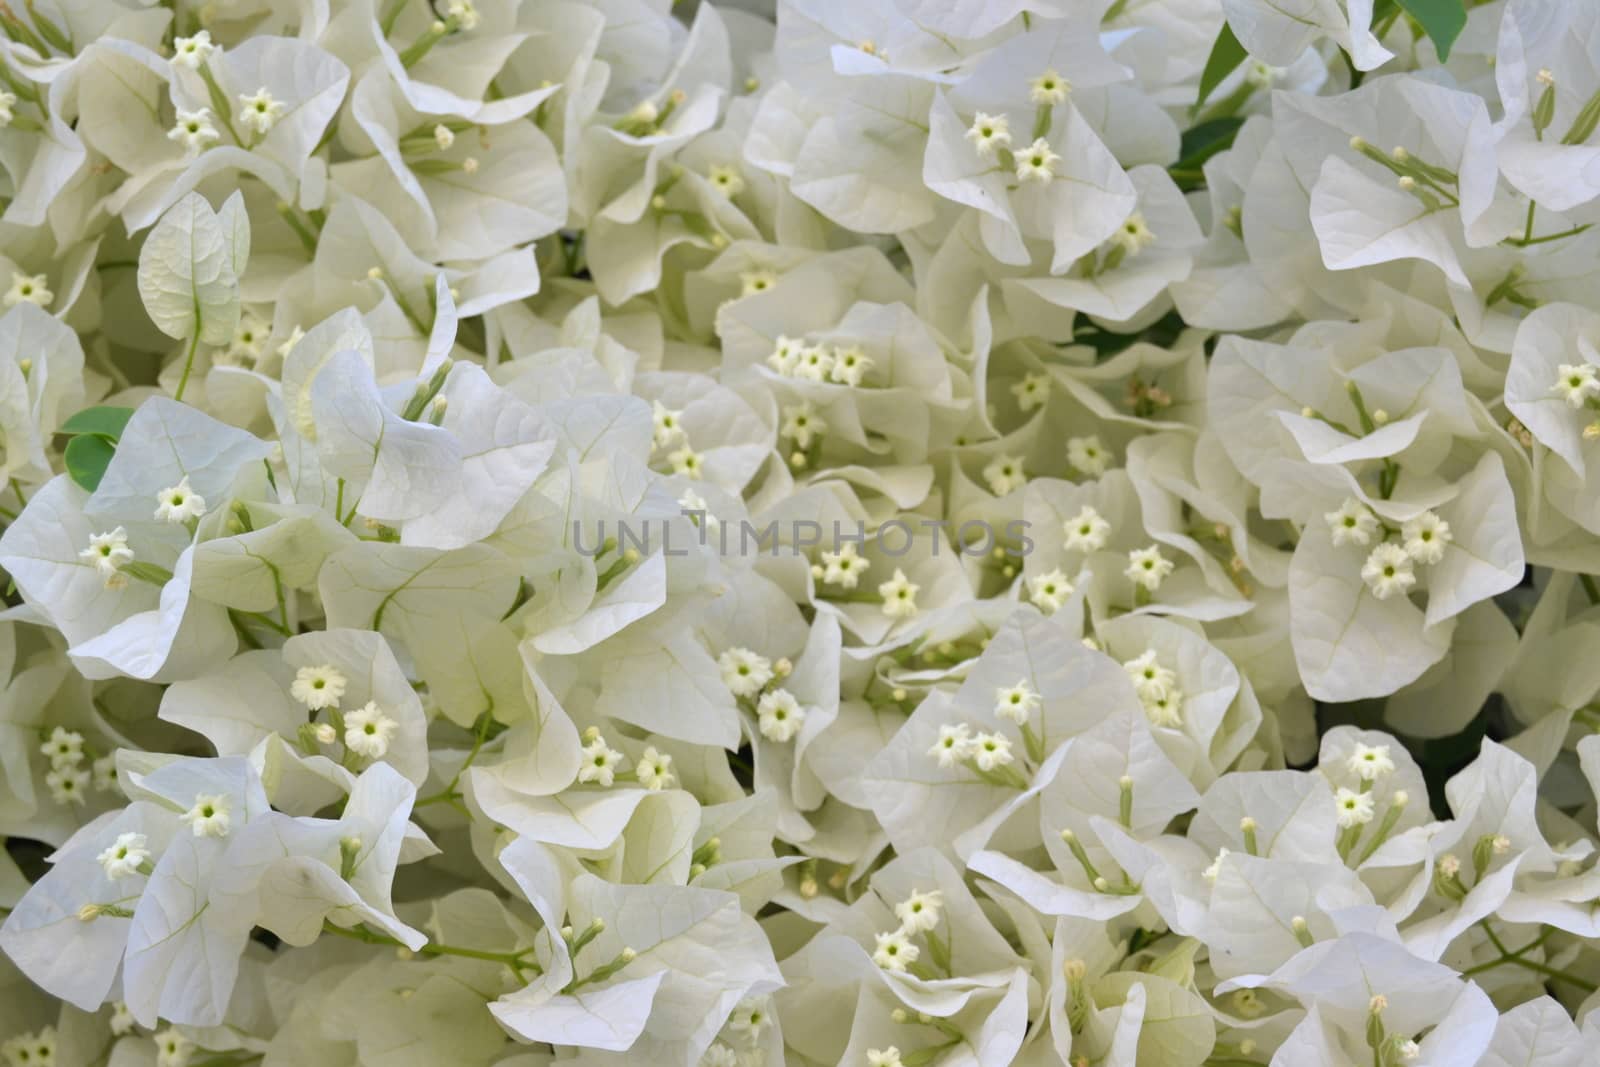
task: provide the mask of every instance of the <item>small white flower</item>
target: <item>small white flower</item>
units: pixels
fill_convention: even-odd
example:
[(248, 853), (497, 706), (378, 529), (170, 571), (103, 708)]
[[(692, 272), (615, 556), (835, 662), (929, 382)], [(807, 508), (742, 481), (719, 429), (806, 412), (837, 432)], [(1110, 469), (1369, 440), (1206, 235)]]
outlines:
[(1123, 667), (1143, 700), (1146, 694), (1154, 695), (1166, 691), (1176, 684), (1176, 675), (1174, 671), (1161, 665), (1158, 661), (1156, 650), (1149, 649), (1134, 659), (1124, 662)]
[(445, 9), (446, 17), (453, 21), (461, 31), (471, 31), (479, 25), (480, 15), (471, 0), (450, 0)]
[(76, 765), (85, 757), (83, 751), (84, 737), (80, 732), (56, 725), (46, 740), (39, 747), (40, 752), (48, 757), (53, 768)]
[(916, 597), (921, 585), (910, 581), (901, 568), (896, 568), (891, 579), (880, 584), (877, 591), (882, 600), (882, 611), (887, 617), (900, 619), (911, 618), (917, 615)]
[(1015, 155), (1016, 175), (1019, 181), (1048, 183), (1055, 175), (1054, 167), (1062, 158), (1052, 150), (1047, 140), (1041, 137)]
[(136, 1022), (125, 1001), (113, 1001), (113, 1012), (108, 1024), (114, 1036), (122, 1036), (132, 1032), (135, 1028)]
[(610, 787), (613, 783), (623, 757), (622, 753), (610, 748), (601, 736), (596, 731), (583, 747), (578, 776), (579, 783), (597, 783), (604, 787)]
[(986, 159), (992, 157), (1000, 148), (1009, 147), (1012, 142), (1007, 115), (990, 115), (980, 111), (976, 113), (973, 123), (965, 133), (965, 137), (973, 146), (979, 156)]
[(1174, 687), (1169, 687), (1163, 690), (1141, 694), (1141, 701), (1147, 718), (1154, 726), (1172, 729), (1180, 729), (1183, 725), (1182, 709), (1183, 693)]
[(685, 476), (698, 481), (702, 477), (703, 467), (702, 456), (686, 443), (683, 447), (670, 453), (667, 458), (673, 473)]
[(700, 1061), (700, 1067), (741, 1067), (740, 1058), (737, 1052), (733, 1048), (719, 1042), (714, 1044), (705, 1052)]
[(745, 998), (735, 1008), (727, 1023), (730, 1030), (743, 1036), (748, 1043), (753, 1045), (759, 1042), (761, 1035), (771, 1022), (770, 997), (762, 994)]
[(178, 485), (161, 490), (157, 495), (157, 507), (154, 513), (154, 519), (172, 524), (182, 524), (191, 519), (198, 519), (206, 513), (206, 503), (203, 497), (193, 491), (190, 486), (189, 477), (185, 474)]
[(1396, 766), (1390, 756), (1390, 748), (1386, 745), (1369, 746), (1358, 742), (1347, 761), (1347, 768), (1362, 779), (1368, 781), (1374, 781), (1394, 771)]
[(769, 659), (743, 647), (734, 647), (725, 651), (719, 656), (718, 663), (723, 683), (735, 696), (749, 698), (760, 692), (773, 677), (772, 665)]
[(120, 783), (114, 755), (107, 755), (94, 760), (92, 764), (92, 780), (93, 788), (99, 791), (107, 792), (116, 791)]
[(1224, 859), (1231, 853), (1227, 847), (1220, 847), (1216, 857), (1210, 865), (1202, 871), (1202, 875), (1208, 883), (1214, 884), (1220, 872), (1220, 866)]
[(347, 681), (343, 673), (329, 663), (317, 666), (299, 668), (290, 689), (291, 697), (313, 711), (337, 706), (346, 691)]
[(681, 422), (682, 410), (669, 409), (659, 400), (653, 400), (653, 439), (655, 448), (662, 448), (670, 446), (685, 438), (686, 434)]
[(16, 95), (8, 91), (0, 90), (0, 128), (4, 128), (10, 125), (14, 119), (14, 106), (17, 100)]
[(741, 288), (741, 296), (749, 296), (769, 290), (777, 284), (779, 277), (771, 270), (756, 270), (740, 274)]
[(891, 1045), (883, 1049), (868, 1049), (866, 1054), (868, 1067), (904, 1067), (900, 1051), (897, 1046)]
[(1366, 824), (1374, 817), (1374, 802), (1371, 794), (1357, 792), (1341, 786), (1335, 794), (1337, 825), (1342, 828), (1349, 828)]
[(48, 278), (47, 274), (29, 275), (13, 270), (11, 278), (11, 286), (3, 298), (5, 307), (10, 308), (25, 302), (34, 304), (42, 308), (47, 308), (54, 299), (54, 294), (48, 287)]
[(1413, 1062), (1420, 1057), (1420, 1046), (1415, 1040), (1407, 1039), (1400, 1042), (1395, 1048), (1402, 1062)]
[(963, 763), (974, 754), (974, 740), (969, 726), (964, 722), (952, 725), (944, 725), (940, 727), (938, 739), (928, 751), (928, 755), (936, 758), (940, 767), (948, 769)]
[(830, 380), (835, 383), (855, 387), (860, 385), (866, 373), (872, 369), (874, 362), (858, 345), (835, 348), (833, 364), (829, 372)]
[(1347, 497), (1338, 510), (1325, 513), (1324, 517), (1329, 527), (1332, 541), (1335, 546), (1350, 544), (1366, 546), (1379, 525), (1378, 519), (1365, 505), (1353, 498)]
[(1137, 585), (1150, 592), (1158, 590), (1164, 579), (1173, 572), (1175, 564), (1163, 556), (1158, 546), (1152, 545), (1142, 549), (1129, 551), (1129, 564), (1123, 574)]
[(9, 1067), (55, 1067), (57, 1063), (57, 1032), (54, 1026), (46, 1026), (36, 1033), (29, 1032), (0, 1043), (0, 1055), (4, 1056)]
[(1564, 399), (1569, 406), (1575, 409), (1583, 407), (1589, 400), (1600, 397), (1600, 377), (1595, 366), (1586, 363), (1582, 364), (1561, 364), (1558, 368), (1558, 377), (1551, 389), (1552, 393)]
[(252, 367), (261, 354), (262, 348), (271, 330), (271, 324), (244, 310), (240, 316), (230, 343), (224, 351), (213, 358), (216, 364)]
[(177, 123), (168, 133), (168, 139), (181, 143), (190, 154), (195, 154), (202, 150), (209, 144), (218, 140), (220, 136), (212, 123), (210, 109), (203, 107), (193, 111), (177, 110)]
[(1284, 73), (1284, 69), (1267, 64), (1257, 60), (1253, 60), (1246, 64), (1245, 73), (1245, 80), (1252, 86), (1259, 89), (1271, 87)]
[(991, 491), (997, 496), (1003, 496), (1027, 484), (1027, 476), (1023, 470), (1020, 458), (1001, 454), (984, 467), (982, 474)]
[(836, 360), (830, 350), (825, 345), (817, 344), (803, 346), (798, 352), (792, 371), (794, 377), (804, 380), (819, 382), (827, 381)]
[(798, 448), (804, 450), (809, 448), (813, 440), (827, 430), (827, 423), (818, 415), (814, 406), (808, 399), (796, 405), (786, 405), (781, 409), (785, 420), (780, 431), (782, 436), (793, 440)]
[(787, 377), (793, 376), (802, 350), (805, 346), (803, 342), (781, 334), (775, 341), (773, 352), (767, 357), (766, 362), (779, 374)]
[(916, 962), (920, 955), (920, 950), (910, 940), (909, 936), (902, 930), (875, 934), (876, 947), (873, 953), (873, 960), (883, 970), (902, 973), (911, 964)]
[(187, 1067), (195, 1050), (194, 1044), (174, 1028), (170, 1027), (153, 1035), (157, 1050), (157, 1067)]
[(1029, 412), (1045, 404), (1050, 392), (1051, 382), (1049, 375), (1041, 372), (1027, 374), (1021, 380), (1010, 387), (1021, 412)]
[(262, 135), (268, 133), (286, 111), (285, 105), (273, 97), (269, 90), (263, 86), (253, 94), (240, 94), (241, 109), (238, 116), (239, 123)]
[(1111, 525), (1095, 508), (1085, 505), (1075, 516), (1064, 523), (1065, 545), (1066, 549), (1088, 553), (1097, 551), (1104, 547), (1111, 532)]
[(1128, 257), (1135, 256), (1145, 248), (1156, 241), (1156, 236), (1149, 228), (1142, 213), (1135, 211), (1126, 218), (1109, 240), (1114, 246), (1122, 248)]
[(844, 542), (839, 552), (822, 551), (821, 556), (824, 566), (822, 580), (829, 585), (836, 585), (848, 590), (856, 588), (860, 577), (870, 568), (870, 562), (860, 556), (852, 542)]
[(1014, 759), (1011, 749), (1011, 741), (999, 733), (983, 732), (976, 735), (972, 740), (972, 757), (980, 770), (987, 772), (1012, 763)]
[(121, 573), (121, 568), (134, 559), (134, 553), (128, 546), (128, 537), (124, 527), (119, 526), (108, 532), (91, 535), (88, 547), (79, 552), (79, 557), (94, 566), (104, 580), (106, 589), (119, 588), (126, 584), (126, 576)]
[(746, 187), (746, 182), (738, 167), (732, 164), (715, 164), (710, 167), (707, 176), (712, 186), (728, 199), (738, 196)]
[(231, 805), (230, 797), (224, 795), (201, 794), (196, 796), (193, 806), (180, 816), (180, 821), (190, 826), (194, 837), (226, 837), (230, 831), (231, 823), (230, 813)]
[(1048, 572), (1028, 579), (1027, 584), (1030, 602), (1047, 614), (1051, 614), (1060, 609), (1074, 593), (1074, 585), (1058, 567)]
[(660, 752), (653, 746), (646, 746), (636, 766), (636, 778), (647, 790), (656, 791), (672, 788), (676, 783), (676, 778), (671, 769), (673, 760), (671, 756)]
[(1382, 600), (1392, 595), (1405, 593), (1416, 583), (1412, 559), (1403, 547), (1391, 542), (1384, 542), (1375, 547), (1362, 567), (1361, 576), (1377, 599)]
[(995, 715), (1018, 724), (1026, 723), (1033, 713), (1041, 708), (1042, 702), (1040, 694), (1034, 690), (1026, 679), (1021, 679), (1013, 686), (996, 689)]
[(1448, 523), (1431, 510), (1422, 513), (1403, 524), (1401, 535), (1405, 552), (1417, 563), (1425, 565), (1437, 564), (1443, 558), (1445, 547), (1454, 540)]
[(192, 36), (175, 38), (173, 63), (197, 71), (215, 49), (209, 31), (201, 30)]
[(1030, 99), (1034, 104), (1041, 106), (1051, 106), (1063, 103), (1071, 89), (1071, 83), (1060, 75), (1053, 69), (1049, 69), (1029, 81)]
[(56, 767), (45, 774), (45, 781), (53, 800), (59, 804), (80, 805), (86, 803), (86, 796), (91, 780), (91, 773), (75, 764)]
[(98, 854), (97, 859), (109, 879), (114, 881), (138, 872), (140, 866), (151, 858), (146, 835), (134, 832), (118, 834), (114, 843)]
[(1104, 474), (1108, 468), (1109, 457), (1096, 434), (1082, 437), (1069, 437), (1067, 444), (1067, 458), (1070, 465), (1075, 469), (1085, 474), (1096, 477)]
[(757, 706), (759, 729), (763, 736), (772, 741), (782, 743), (790, 742), (799, 731), (806, 714), (794, 695), (787, 690), (780, 688), (762, 695)]
[(895, 905), (894, 912), (901, 922), (901, 929), (907, 933), (913, 933), (930, 931), (938, 927), (942, 906), (942, 891), (934, 890), (925, 892), (914, 890), (909, 897)]
[(380, 759), (387, 753), (390, 743), (398, 731), (399, 725), (397, 721), (383, 712), (374, 701), (369, 701), (360, 708), (344, 715), (344, 743), (348, 749), (370, 759)]

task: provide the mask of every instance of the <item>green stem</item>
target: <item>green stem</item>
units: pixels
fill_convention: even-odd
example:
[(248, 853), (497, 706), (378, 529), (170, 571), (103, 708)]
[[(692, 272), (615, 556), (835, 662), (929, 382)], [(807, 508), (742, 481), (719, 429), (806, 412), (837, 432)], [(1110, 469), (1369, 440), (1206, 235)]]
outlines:
[[(519, 972), (523, 970), (543, 971), (536, 961), (527, 958), (535, 951), (532, 947), (515, 952), (500, 952), (429, 943), (416, 950), (418, 955), (429, 956), (451, 956), (505, 964)], [(324, 923), (323, 931), (367, 944), (384, 945), (400, 948), (406, 947), (400, 942), (389, 936), (374, 933), (362, 927), (346, 928), (330, 923)]]
[(191, 373), (196, 352), (199, 344), (200, 320), (197, 313), (194, 327), (195, 331), (191, 338), (183, 369), (175, 393), (174, 399), (181, 402)]

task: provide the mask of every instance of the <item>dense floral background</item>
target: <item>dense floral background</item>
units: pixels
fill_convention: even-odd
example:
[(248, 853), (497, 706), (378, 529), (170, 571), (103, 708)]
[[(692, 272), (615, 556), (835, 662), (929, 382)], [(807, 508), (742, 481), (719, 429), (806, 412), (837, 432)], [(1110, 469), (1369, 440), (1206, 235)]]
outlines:
[(1600, 7), (1583, 0), (631, 0), (14, 0), (0, 6), (0, 1052), (8, 1067), (534, 1067), (550, 1064), (745, 1067), (1583, 1067), (1600, 1045), (1600, 891), (1594, 794), (1600, 769), (1600, 337)]

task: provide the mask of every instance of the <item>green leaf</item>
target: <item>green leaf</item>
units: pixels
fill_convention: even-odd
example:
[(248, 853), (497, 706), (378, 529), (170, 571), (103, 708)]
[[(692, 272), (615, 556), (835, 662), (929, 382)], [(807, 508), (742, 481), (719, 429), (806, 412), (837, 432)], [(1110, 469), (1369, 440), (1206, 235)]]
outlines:
[(1213, 156), (1231, 147), (1245, 119), (1239, 116), (1227, 116), (1202, 122), (1182, 133), (1179, 161), (1169, 168), (1169, 172), (1184, 190), (1204, 184), (1199, 177), (1205, 162)]
[(91, 435), (104, 438), (111, 442), (118, 441), (127, 423), (134, 413), (134, 409), (114, 406), (96, 406), (79, 411), (64, 422), (58, 432), (70, 435)]
[(72, 438), (68, 443), (64, 453), (66, 468), (73, 481), (92, 493), (98, 486), (115, 451), (115, 442), (97, 434), (83, 433)]
[(1418, 22), (1434, 44), (1441, 61), (1447, 59), (1452, 46), (1467, 22), (1467, 14), (1464, 0), (1399, 0), (1399, 6)]
[(1213, 46), (1202, 73), (1196, 107), (1203, 103), (1215, 88), (1247, 58), (1247, 52), (1238, 40), (1230, 26), (1225, 23)]

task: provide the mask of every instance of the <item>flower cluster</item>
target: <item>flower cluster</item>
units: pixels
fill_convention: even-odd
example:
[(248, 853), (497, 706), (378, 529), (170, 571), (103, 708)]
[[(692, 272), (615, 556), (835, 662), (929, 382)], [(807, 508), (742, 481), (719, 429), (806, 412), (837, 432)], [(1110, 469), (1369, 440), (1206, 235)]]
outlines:
[(1600, 473), (1600, 8), (1587, 0), (950, 0), (442, 0), (27, 3), (0, 5), (0, 1065), (524, 1067), (555, 1063), (733, 1067), (1208, 1067), (1581, 1064), (1600, 1041)]

